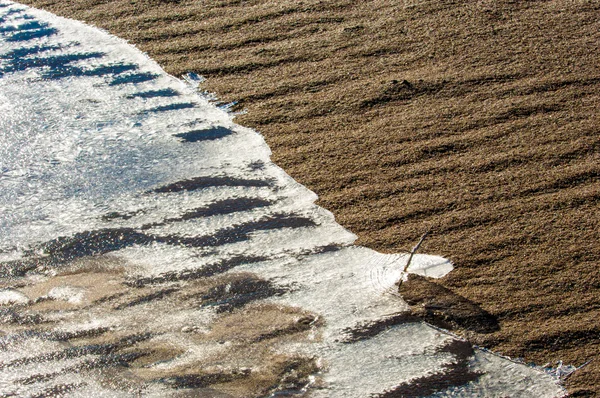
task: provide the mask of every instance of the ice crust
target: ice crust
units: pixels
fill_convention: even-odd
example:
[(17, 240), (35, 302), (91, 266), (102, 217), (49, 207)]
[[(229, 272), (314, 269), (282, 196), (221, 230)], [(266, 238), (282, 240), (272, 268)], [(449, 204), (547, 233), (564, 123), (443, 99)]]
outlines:
[(14, 289), (6, 288), (8, 289), (0, 289), (0, 305), (21, 304), (25, 304), (29, 302), (29, 298), (24, 294)]
[[(166, 239), (143, 244), (135, 243), (111, 251), (111, 255), (135, 266), (125, 271), (130, 278), (147, 278), (202, 269), (212, 263), (238, 256), (259, 257), (263, 260), (239, 265), (235, 270), (256, 274), (281, 286), (294, 286), (289, 292), (265, 300), (270, 303), (299, 307), (317, 313), (325, 322), (322, 339), (310, 345), (294, 344), (281, 348), (318, 357), (323, 364), (322, 385), (309, 390), (311, 397), (373, 397), (417, 378), (440, 372), (443, 366), (456, 360), (450, 353), (435, 350), (458, 338), (420, 321), (391, 327), (373, 337), (350, 344), (342, 342), (346, 332), (360, 324), (379, 321), (408, 308), (394, 288), (407, 259), (406, 255), (386, 255), (352, 245), (356, 237), (336, 223), (331, 213), (313, 204), (317, 196), (293, 180), (269, 160), (270, 150), (259, 133), (235, 124), (232, 115), (214, 105), (196, 89), (198, 78), (190, 77), (187, 82), (167, 75), (154, 61), (124, 41), (95, 28), (15, 3), (0, 0), (0, 27), (11, 28), (0, 34), (0, 261), (10, 261), (38, 253), (42, 243), (84, 232), (114, 228), (127, 228), (153, 236), (204, 237), (225, 236), (219, 244), (176, 244)], [(557, 397), (565, 395), (555, 379), (538, 370), (477, 349), (469, 364), (469, 370), (484, 374), (476, 381), (439, 392), (435, 396), (472, 397)], [(90, 356), (0, 367), (0, 394), (34, 395), (61, 382), (79, 385), (69, 396), (133, 396), (135, 392), (110, 388), (98, 381), (96, 373), (74, 371)], [(215, 314), (210, 309), (173, 311), (156, 318), (153, 328), (163, 330), (163, 340), (186, 324), (208, 329)], [(36, 338), (15, 338), (1, 348), (3, 363), (56, 351), (62, 345)], [(169, 222), (195, 210), (238, 197), (269, 201), (268, 206)], [(65, 322), (59, 330), (84, 330), (92, 325), (119, 328), (138, 315), (134, 308), (116, 318), (90, 312), (85, 323)], [(415, 255), (408, 271), (439, 278), (452, 270), (451, 262), (437, 256)], [(101, 55), (51, 65), (13, 70), (16, 63), (37, 58), (96, 53)], [(240, 239), (223, 235), (222, 231), (282, 215), (288, 218), (281, 226), (256, 228)], [(48, 298), (76, 305), (86, 298), (85, 290), (74, 286), (58, 286), (49, 291)], [(197, 189), (159, 189), (199, 177), (227, 179), (228, 183), (210, 184)], [(25, 305), (29, 298), (15, 289), (0, 290), (0, 306)], [(106, 65), (135, 65), (135, 71), (79, 74), (68, 68), (89, 72)], [(217, 347), (191, 346), (180, 362), (221, 349)], [(19, 380), (37, 374), (62, 373), (53, 379), (23, 385)], [(43, 30), (18, 29), (32, 19), (57, 31), (46, 36)], [(224, 136), (187, 142), (181, 138), (211, 130)], [(146, 396), (165, 396), (173, 392), (156, 385), (146, 386)], [(9, 56), (17, 51), (45, 47), (35, 55)], [(18, 40), (24, 32), (32, 38)], [(60, 71), (68, 76), (53, 79)], [(242, 183), (238, 181), (260, 181), (264, 183)]]

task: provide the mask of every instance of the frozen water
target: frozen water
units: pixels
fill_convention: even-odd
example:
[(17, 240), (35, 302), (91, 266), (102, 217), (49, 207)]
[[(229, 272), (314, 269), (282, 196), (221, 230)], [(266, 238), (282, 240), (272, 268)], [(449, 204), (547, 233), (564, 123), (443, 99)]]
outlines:
[(70, 286), (59, 286), (51, 289), (48, 294), (48, 297), (55, 300), (63, 300), (72, 303), (80, 303), (83, 299), (84, 293), (85, 293), (83, 289), (78, 288)]
[[(284, 360), (289, 364), (268, 394), (283, 390), (318, 397), (367, 397), (423, 386), (420, 394), (440, 396), (486, 396), (555, 397), (565, 395), (554, 378), (543, 372), (476, 349), (456, 337), (409, 316), (396, 287), (407, 259), (406, 255), (386, 255), (352, 245), (356, 237), (336, 224), (331, 213), (315, 205), (316, 195), (300, 185), (270, 161), (270, 151), (259, 133), (235, 124), (230, 114), (214, 105), (196, 89), (202, 78), (192, 74), (183, 81), (166, 74), (155, 62), (126, 42), (92, 27), (11, 2), (0, 0), (0, 283), (0, 313), (5, 333), (0, 339), (0, 395), (138, 396), (165, 396), (183, 389), (197, 396), (254, 396), (257, 380), (268, 380), (269, 369)], [(408, 271), (439, 278), (452, 270), (452, 263), (438, 256), (415, 255)]]
[(24, 294), (14, 289), (6, 288), (8, 289), (0, 289), (0, 305), (21, 304), (25, 304), (29, 302), (28, 297)]

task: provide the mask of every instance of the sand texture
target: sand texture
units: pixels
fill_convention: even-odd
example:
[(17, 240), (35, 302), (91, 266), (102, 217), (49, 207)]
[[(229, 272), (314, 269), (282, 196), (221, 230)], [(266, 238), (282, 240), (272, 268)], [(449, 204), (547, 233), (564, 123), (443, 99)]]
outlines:
[[(359, 236), (358, 244), (384, 252), (408, 251), (426, 230), (432, 230), (420, 251), (450, 257), (457, 269), (436, 284), (443, 297), (455, 296), (428, 312), (452, 312), (453, 303), (479, 308), (494, 328), (468, 328), (463, 321), (446, 324), (478, 344), (503, 354), (542, 364), (559, 360), (575, 365), (593, 361), (565, 381), (573, 397), (600, 397), (600, 291), (600, 227), (600, 68), (600, 5), (594, 1), (390, 1), (308, 0), (304, 1), (78, 0), (66, 1), (22, 0), (26, 4), (93, 24), (132, 42), (176, 76), (192, 71), (208, 78), (203, 87), (225, 102), (238, 101), (233, 110), (248, 110), (235, 121), (260, 131), (273, 151), (272, 160), (320, 197), (318, 204), (333, 212), (338, 222)], [(429, 301), (413, 297), (425, 313)]]

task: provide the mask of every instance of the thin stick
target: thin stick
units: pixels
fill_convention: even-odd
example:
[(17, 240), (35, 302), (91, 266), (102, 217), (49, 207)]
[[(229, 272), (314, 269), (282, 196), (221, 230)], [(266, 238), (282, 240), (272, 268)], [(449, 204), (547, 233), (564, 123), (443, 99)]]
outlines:
[[(403, 270), (403, 273), (406, 273), (409, 267), (414, 255), (418, 250), (419, 248), (426, 238), (431, 231), (431, 229), (430, 229), (424, 233), (421, 237), (418, 243), (414, 246), (410, 252), (410, 254), (406, 264)], [(396, 285), (401, 286), (402, 282), (401, 278)]]
[(572, 372), (567, 374), (563, 377), (558, 376), (564, 381), (568, 378), (574, 373), (579, 370), (590, 364), (593, 360), (588, 360), (588, 361), (578, 367), (575, 368)]

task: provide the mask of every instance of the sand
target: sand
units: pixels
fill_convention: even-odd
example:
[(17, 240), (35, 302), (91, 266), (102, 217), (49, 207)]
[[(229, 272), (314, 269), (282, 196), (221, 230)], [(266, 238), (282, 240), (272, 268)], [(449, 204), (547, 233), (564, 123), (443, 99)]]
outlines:
[(449, 257), (457, 268), (438, 283), (445, 293), (461, 298), (447, 301), (473, 304), (496, 320), (498, 328), (469, 330), (460, 324), (448, 325), (474, 342), (498, 352), (540, 364), (559, 360), (575, 365), (593, 361), (565, 381), (573, 397), (600, 396), (600, 324), (599, 222), (600, 218), (600, 69), (600, 5), (592, 1), (363, 1), (178, 1), (26, 0), (21, 2), (93, 24), (133, 42), (175, 76), (191, 70), (208, 78), (203, 87), (225, 102), (237, 101), (233, 111), (247, 110), (235, 120), (262, 133), (273, 152), (273, 161), (320, 197), (318, 204), (333, 212), (338, 222), (359, 236), (357, 243), (384, 252), (408, 251), (426, 230), (432, 230), (420, 251)]

